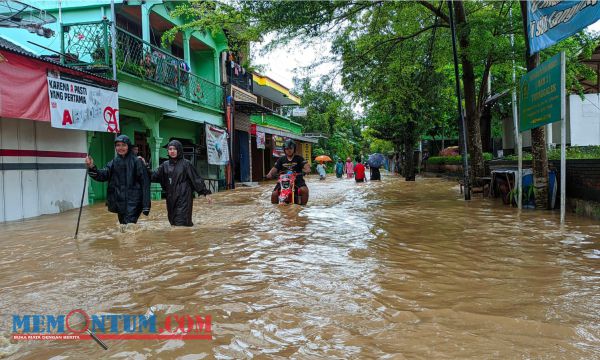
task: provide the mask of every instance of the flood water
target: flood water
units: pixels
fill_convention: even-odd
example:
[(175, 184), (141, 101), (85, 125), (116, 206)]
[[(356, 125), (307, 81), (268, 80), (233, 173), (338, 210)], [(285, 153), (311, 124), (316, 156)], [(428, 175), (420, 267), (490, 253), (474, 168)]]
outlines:
[[(560, 228), (558, 212), (517, 211), (495, 200), (475, 198), (470, 202), (462, 201), (456, 181), (420, 178), (408, 183), (396, 177), (384, 176), (383, 182), (360, 184), (330, 176), (324, 181), (308, 179), (312, 197), (307, 207), (270, 205), (269, 195), (274, 183), (215, 194), (212, 206), (203, 199), (195, 199), (194, 228), (171, 228), (167, 222), (164, 202), (155, 201), (150, 216), (120, 233), (116, 218), (100, 204), (85, 208), (78, 241), (73, 239), (77, 210), (15, 223), (0, 224), (0, 357), (15, 359), (244, 359), (314, 359), (318, 358), (383, 359), (591, 359), (600, 359), (600, 223), (568, 213), (566, 227)], [(92, 341), (11, 341), (13, 314), (66, 314), (79, 307), (90, 314), (144, 314), (154, 305), (157, 317), (170, 313), (211, 315), (213, 340), (105, 340), (110, 349), (105, 351)]]

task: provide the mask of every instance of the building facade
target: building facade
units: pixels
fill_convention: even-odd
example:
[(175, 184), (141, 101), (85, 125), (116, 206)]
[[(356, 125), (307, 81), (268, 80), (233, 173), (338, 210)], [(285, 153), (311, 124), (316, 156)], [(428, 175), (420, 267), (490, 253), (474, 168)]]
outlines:
[[(316, 139), (303, 136), (302, 125), (293, 121), (285, 114), (290, 112), (289, 110), (300, 105), (301, 99), (291, 93), (289, 89), (269, 77), (254, 73), (254, 93), (257, 97), (257, 102), (270, 111), (250, 116), (253, 131), (252, 142), (252, 159), (253, 177), (258, 180), (262, 179), (274, 165), (278, 158), (284, 154), (282, 146), (285, 139), (292, 139), (297, 143), (296, 153), (312, 163), (312, 145), (318, 143)], [(264, 148), (257, 148), (261, 142), (256, 140), (264, 137)]]
[[(157, 0), (142, 1), (117, 1), (115, 5), (116, 44), (115, 63), (119, 85), (119, 132), (128, 135), (140, 150), (140, 154), (155, 168), (167, 158), (166, 145), (171, 139), (178, 139), (184, 144), (184, 156), (192, 162), (207, 180), (213, 191), (217, 190), (220, 181), (224, 183), (224, 166), (208, 164), (205, 130), (205, 124), (224, 127), (223, 90), (220, 75), (220, 53), (227, 49), (227, 40), (223, 32), (216, 35), (204, 31), (196, 30), (179, 31), (169, 46), (163, 46), (162, 35), (176, 25), (184, 25), (184, 20), (169, 16), (173, 6), (172, 2)], [(78, 68), (112, 77), (113, 65), (111, 47), (111, 19), (110, 1), (63, 1), (61, 9), (56, 8), (57, 2), (31, 2), (36, 6), (61, 19), (61, 23), (47, 25), (55, 31), (55, 36), (47, 39), (38, 37), (20, 29), (0, 29), (0, 36), (19, 43), (39, 55), (45, 56)], [(97, 164), (104, 164), (114, 157), (113, 134), (88, 132), (87, 137), (87, 148)], [(89, 190), (90, 203), (105, 200), (107, 184), (91, 182)], [(159, 184), (153, 184), (152, 191), (154, 200), (160, 198), (161, 193)]]
[(0, 222), (18, 220), (40, 215), (60, 212), (79, 207), (82, 196), (87, 197), (87, 192), (83, 187), (86, 174), (84, 161), (88, 147), (88, 139), (85, 131), (59, 129), (51, 126), (51, 106), (48, 87), (48, 74), (56, 72), (86, 81), (89, 90), (107, 87), (116, 90), (117, 82), (47, 60), (30, 53), (7, 41), (0, 40), (0, 93)]

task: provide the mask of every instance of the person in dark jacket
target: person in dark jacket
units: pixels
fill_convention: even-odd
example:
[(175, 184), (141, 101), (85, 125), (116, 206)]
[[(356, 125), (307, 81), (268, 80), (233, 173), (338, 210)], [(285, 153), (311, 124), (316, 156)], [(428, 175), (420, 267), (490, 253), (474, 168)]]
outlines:
[(141, 213), (147, 216), (149, 213), (151, 205), (150, 194), (150, 182), (148, 174), (143, 162), (136, 157), (131, 150), (132, 147), (130, 139), (125, 135), (120, 135), (115, 138), (115, 148), (117, 155), (103, 169), (98, 169), (95, 165), (93, 160), (90, 156), (86, 157), (86, 164), (88, 168), (88, 173), (92, 179), (100, 182), (104, 182), (108, 181), (107, 198), (106, 202), (109, 212), (117, 213), (120, 224), (136, 223)]
[(168, 148), (169, 160), (162, 163), (157, 170), (152, 173), (151, 178), (152, 182), (160, 183), (162, 188), (166, 193), (166, 197), (168, 217), (170, 224), (176, 226), (193, 226), (192, 219), (193, 195), (194, 190), (201, 195), (205, 195), (211, 204), (212, 200), (208, 195), (212, 192), (206, 188), (203, 178), (198, 174), (196, 169), (188, 160), (183, 158), (183, 146), (178, 140), (173, 140), (168, 143)]
[(375, 167), (371, 166), (370, 169), (370, 180), (375, 181), (379, 181), (381, 180), (381, 176), (379, 167)]

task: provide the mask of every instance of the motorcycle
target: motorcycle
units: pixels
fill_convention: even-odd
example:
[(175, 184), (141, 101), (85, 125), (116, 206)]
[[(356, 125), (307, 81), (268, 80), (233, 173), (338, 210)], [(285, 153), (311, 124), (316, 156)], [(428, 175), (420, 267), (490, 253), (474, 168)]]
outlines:
[(278, 181), (280, 186), (280, 190), (278, 198), (280, 204), (290, 204), (299, 203), (299, 201), (296, 187), (295, 186), (296, 174), (291, 171), (287, 172), (279, 175)]

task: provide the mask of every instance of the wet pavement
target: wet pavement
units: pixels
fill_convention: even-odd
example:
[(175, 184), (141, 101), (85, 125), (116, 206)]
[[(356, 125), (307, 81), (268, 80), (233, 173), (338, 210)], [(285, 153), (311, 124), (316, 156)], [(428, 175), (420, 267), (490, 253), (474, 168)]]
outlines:
[[(100, 204), (85, 208), (78, 241), (73, 239), (77, 210), (20, 222), (0, 224), (0, 357), (15, 359), (233, 359), (340, 358), (369, 359), (486, 359), (491, 358), (600, 359), (600, 223), (568, 213), (566, 226), (560, 227), (558, 212), (517, 211), (492, 198), (463, 202), (455, 181), (420, 178), (408, 183), (397, 177), (384, 176), (383, 182), (359, 184), (330, 176), (323, 182), (314, 177), (307, 181), (312, 194), (307, 207), (270, 205), (269, 195), (274, 183), (215, 194), (212, 206), (203, 199), (195, 199), (194, 228), (171, 228), (167, 221), (164, 202), (155, 201), (150, 216), (121, 233), (115, 217)], [(90, 314), (145, 314), (152, 305), (158, 317), (168, 314), (209, 314), (212, 319), (212, 340), (105, 340), (110, 349), (105, 351), (92, 341), (11, 341), (12, 314), (66, 314), (79, 307)]]

